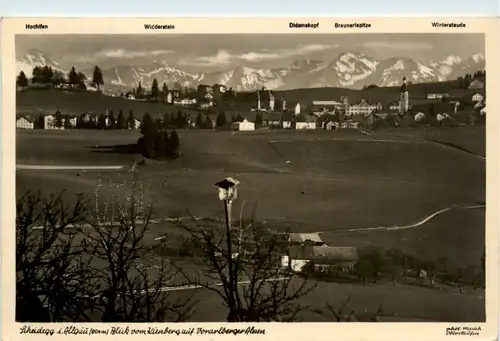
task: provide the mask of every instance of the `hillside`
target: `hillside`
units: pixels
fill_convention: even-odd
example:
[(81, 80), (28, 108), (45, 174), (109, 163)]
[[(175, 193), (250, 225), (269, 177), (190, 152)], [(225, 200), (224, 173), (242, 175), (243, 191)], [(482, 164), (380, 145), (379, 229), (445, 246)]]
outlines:
[[(71, 91), (51, 89), (31, 89), (17, 92), (16, 114), (44, 114), (53, 113), (58, 110), (65, 114), (73, 114), (77, 115), (86, 112), (100, 113), (108, 109), (118, 113), (121, 109), (126, 113), (132, 111), (140, 117), (146, 112), (153, 114), (163, 114), (167, 112), (177, 112), (180, 107), (162, 103), (144, 102), (109, 96), (93, 92)], [(347, 96), (351, 104), (363, 99), (372, 102), (379, 102), (386, 104), (397, 101), (399, 97), (399, 87), (393, 87), (378, 87), (361, 90), (334, 87), (316, 88), (308, 88), (280, 91), (275, 91), (276, 98), (285, 98), (289, 103), (300, 102), (304, 105), (317, 101), (334, 100), (339, 101), (342, 96)], [(409, 88), (411, 101), (416, 104), (426, 100), (426, 95), (431, 92), (448, 93), (453, 97), (461, 98), (466, 96), (470, 96), (478, 90), (459, 89), (457, 80), (446, 82), (412, 84)], [(254, 107), (255, 103), (242, 103), (235, 107)], [(185, 113), (196, 115), (198, 110), (184, 108)], [(244, 93), (239, 98), (245, 98)]]
[[(83, 112), (101, 113), (107, 111), (113, 111), (116, 115), (121, 110), (127, 114), (131, 111), (138, 117), (142, 117), (146, 111), (152, 115), (160, 114), (162, 115), (166, 112), (175, 113), (179, 110), (178, 106), (161, 103), (144, 102), (109, 96), (94, 92), (76, 91), (67, 91), (50, 89), (38, 90), (30, 90), (17, 92), (16, 105), (16, 114), (29, 114), (33, 115), (54, 113), (58, 110), (65, 115), (79, 115)], [(182, 109), (188, 113), (192, 110), (186, 109)]]

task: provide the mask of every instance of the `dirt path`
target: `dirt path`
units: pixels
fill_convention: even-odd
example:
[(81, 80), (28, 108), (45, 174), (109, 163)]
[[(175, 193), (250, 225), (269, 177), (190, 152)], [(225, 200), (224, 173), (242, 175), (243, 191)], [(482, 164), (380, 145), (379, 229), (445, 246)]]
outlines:
[(316, 233), (323, 234), (333, 233), (348, 232), (356, 232), (379, 231), (387, 231), (400, 230), (420, 227), (436, 217), (446, 212), (451, 211), (457, 209), (472, 209), (485, 208), (485, 205), (481, 205), (459, 206), (455, 205), (448, 207), (433, 213), (416, 223), (408, 225), (398, 226), (390, 226), (380, 227), (364, 228), (343, 230), (333, 231), (320, 231)]

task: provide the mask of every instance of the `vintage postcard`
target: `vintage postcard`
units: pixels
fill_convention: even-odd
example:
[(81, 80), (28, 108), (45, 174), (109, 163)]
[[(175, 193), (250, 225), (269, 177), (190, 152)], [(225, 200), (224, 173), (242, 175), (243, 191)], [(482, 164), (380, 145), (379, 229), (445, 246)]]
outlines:
[(498, 226), (499, 36), (497, 19), (447, 18), (197, 18), (69, 19), (28, 18), (2, 20), (2, 340), (93, 338), (111, 339), (140, 338), (216, 339), (233, 337), (276, 340), (393, 340), (496, 339), (498, 324)]

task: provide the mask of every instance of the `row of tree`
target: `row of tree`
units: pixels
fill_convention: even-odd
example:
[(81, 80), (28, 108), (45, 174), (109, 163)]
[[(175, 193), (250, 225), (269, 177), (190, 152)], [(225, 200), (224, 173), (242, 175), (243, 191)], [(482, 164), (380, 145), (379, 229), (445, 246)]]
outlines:
[[(65, 84), (75, 88), (83, 89), (84, 90), (87, 88), (85, 82), (87, 78), (82, 72), (78, 72), (74, 66), (70, 70), (66, 76), (61, 71), (52, 69), (54, 68), (46, 65), (44, 66), (35, 66), (32, 71), (31, 83), (35, 85), (50, 87), (56, 87)], [(103, 74), (100, 68), (96, 65), (93, 70), (91, 85), (95, 87), (99, 90), (104, 83)], [(16, 81), (17, 87), (25, 88), (29, 86), (30, 80), (22, 70), (17, 77)]]
[[(385, 250), (372, 246), (367, 248), (359, 250), (359, 257), (350, 274), (355, 276), (359, 280), (364, 283), (368, 281), (375, 283), (384, 279), (391, 279), (394, 286), (398, 280), (406, 283), (410, 280), (428, 280), (428, 284), (432, 287), (436, 283), (457, 285), (461, 287), (466, 286), (470, 286), (474, 289), (478, 287), (484, 287), (485, 283), (485, 253), (483, 252), (477, 266), (459, 266), (452, 264), (450, 260), (446, 258), (442, 258), (437, 261), (432, 261), (420, 258), (402, 251), (396, 248)], [(321, 275), (328, 277), (342, 277), (342, 273), (337, 267), (333, 266)]]

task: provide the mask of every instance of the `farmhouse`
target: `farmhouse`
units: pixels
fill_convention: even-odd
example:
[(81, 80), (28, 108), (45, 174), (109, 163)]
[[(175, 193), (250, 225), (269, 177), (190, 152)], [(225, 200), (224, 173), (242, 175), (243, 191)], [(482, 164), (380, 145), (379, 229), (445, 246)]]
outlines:
[(292, 128), (293, 120), (292, 113), (287, 112), (283, 113), (283, 114), (281, 118), (282, 128), (287, 129), (288, 129)]
[(337, 247), (329, 246), (324, 244), (319, 246), (308, 243), (301, 245), (291, 245), (288, 249), (287, 254), (282, 256), (282, 266), (296, 272), (303, 272), (306, 265), (312, 265), (313, 268), (320, 271), (326, 268), (334, 266), (344, 269), (352, 269), (358, 259), (357, 249), (353, 247)]
[(327, 120), (329, 121), (325, 122), (323, 126), (325, 130), (335, 130), (339, 127), (339, 123), (337, 122), (331, 121), (333, 120)]
[(64, 130), (64, 125), (60, 126), (62, 127), (57, 127), (56, 124), (55, 120), (55, 116), (51, 115), (48, 115), (44, 117), (44, 129), (49, 130)]
[(366, 100), (362, 99), (357, 103), (348, 107), (347, 115), (349, 116), (362, 115), (367, 115), (377, 110), (381, 110), (383, 107), (381, 103), (373, 104), (368, 103)]
[(479, 102), (484, 100), (484, 96), (483, 95), (479, 93), (475, 93), (472, 97), (472, 102)]
[(297, 130), (301, 130), (316, 129), (317, 121), (317, 117), (315, 116), (308, 116), (300, 115), (297, 119), (296, 123), (295, 124), (295, 129)]
[(16, 128), (21, 129), (34, 129), (34, 124), (35, 120), (33, 117), (29, 116), (21, 116), (23, 117), (19, 117), (16, 121)]
[(281, 127), (281, 124), (282, 114), (277, 112), (264, 112), (263, 115), (262, 120), (263, 126), (272, 127)]
[(485, 107), (481, 109), (480, 112), (481, 115), (485, 115), (486, 113), (486, 107)]
[(255, 123), (253, 122), (251, 122), (246, 119), (245, 119), (241, 122), (237, 122), (233, 123), (233, 129), (240, 131), (254, 131), (255, 129)]

